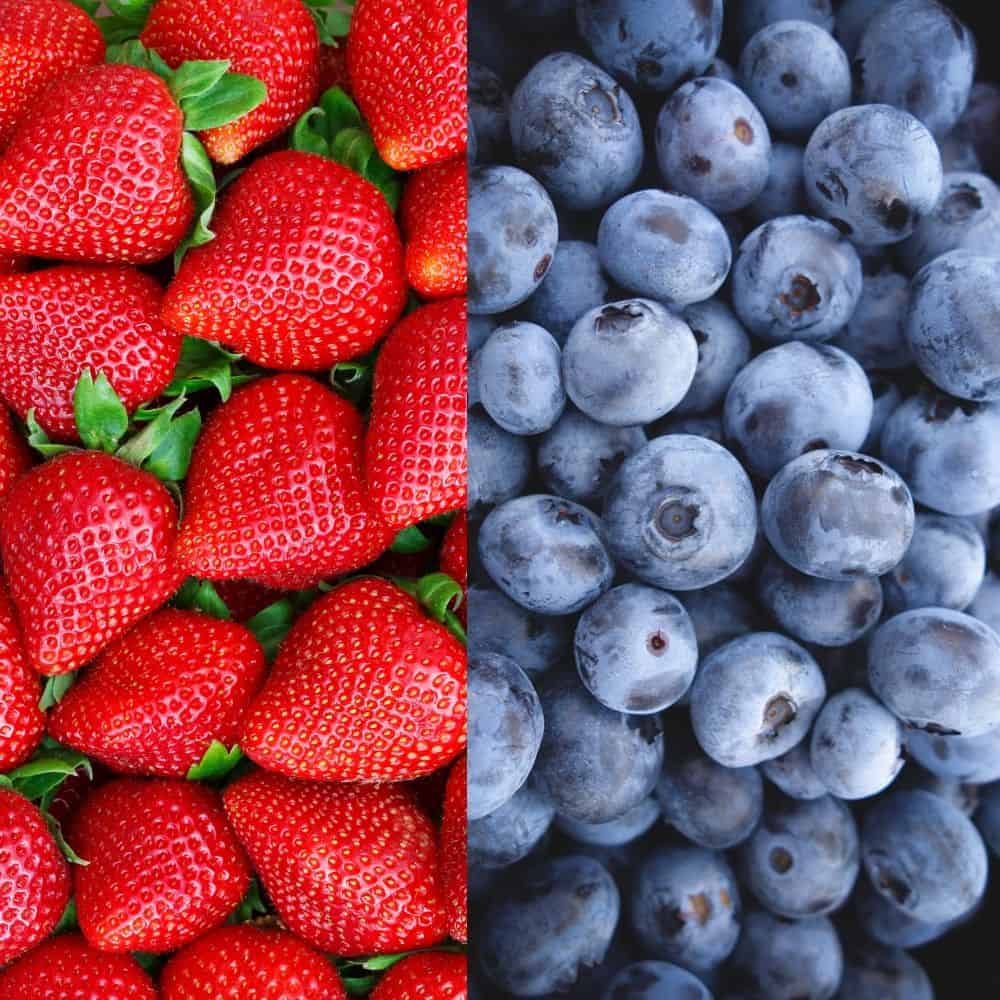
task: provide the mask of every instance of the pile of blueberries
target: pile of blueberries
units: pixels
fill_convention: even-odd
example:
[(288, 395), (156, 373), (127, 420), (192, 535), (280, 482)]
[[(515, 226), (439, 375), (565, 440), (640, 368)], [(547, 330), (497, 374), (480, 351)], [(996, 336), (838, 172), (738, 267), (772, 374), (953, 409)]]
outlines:
[(471, 588), (469, 838), (475, 996), (669, 1000), (929, 1000), (933, 983), (910, 951), (950, 933), (974, 916), (987, 888), (989, 850), (1000, 852), (1000, 583), (988, 567), (1000, 555), (1000, 407), (1000, 189), (1000, 87), (975, 80), (976, 41), (952, 9), (929, 0), (745, 0), (592, 0), (471, 0), (469, 256)]

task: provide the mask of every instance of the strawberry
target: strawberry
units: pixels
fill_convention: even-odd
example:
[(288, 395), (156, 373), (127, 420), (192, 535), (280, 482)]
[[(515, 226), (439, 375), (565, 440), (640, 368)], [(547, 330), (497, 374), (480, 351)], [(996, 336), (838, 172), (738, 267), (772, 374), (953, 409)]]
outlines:
[(261, 766), (292, 777), (332, 781), (404, 781), (434, 772), (461, 752), (466, 740), (465, 649), (444, 627), (426, 616), (417, 601), (388, 581), (364, 577), (342, 585), (315, 602), (293, 626), (282, 647), (267, 682), (249, 711), (241, 746)]
[(275, 588), (294, 589), (310, 586), (322, 579), (366, 565), (390, 544), (391, 534), (369, 503), (360, 472), (363, 428), (360, 415), (350, 404), (305, 375), (279, 375), (246, 385), (211, 414), (196, 445), (185, 490), (185, 514), (178, 542), (178, 558), (189, 574), (209, 579), (252, 579)]
[(265, 608), (281, 598), (281, 593), (249, 580), (219, 580), (215, 585), (215, 589), (231, 614), (233, 620), (240, 622), (248, 621)]
[(6, 772), (23, 764), (30, 756), (40, 741), (45, 728), (45, 714), (38, 708), (41, 691), (38, 676), (31, 668), (23, 648), (20, 629), (4, 584), (0, 579), (0, 772)]
[(69, 900), (70, 880), (67, 865), (42, 815), (36, 806), (15, 792), (0, 785), (0, 967), (28, 951), (49, 935), (59, 920)]
[(347, 61), (353, 94), (369, 126), (382, 159), (396, 170), (414, 170), (464, 153), (466, 140), (467, 34), (466, 4), (460, 0), (357, 0), (347, 44)]
[(371, 420), (365, 443), (365, 476), (373, 502), (395, 532), (436, 515), (464, 507), (467, 499), (466, 470), (466, 307), (463, 299), (453, 299), (420, 307), (395, 326), (379, 354), (375, 369)]
[(7, 409), (0, 404), (0, 512), (16, 479), (31, 467), (31, 457), (26, 442), (15, 426)]
[(449, 932), (455, 940), (468, 941), (467, 894), (467, 853), (466, 846), (467, 824), (467, 758), (464, 754), (451, 768), (445, 790), (444, 809), (440, 832), (440, 847), (441, 881), (448, 918)]
[(6, 144), (12, 131), (38, 97), (50, 83), (72, 69), (102, 63), (105, 53), (105, 45), (101, 32), (85, 12), (68, 0), (0, 0), (0, 66), (4, 67), (0, 81), (0, 150)]
[(461, 584), (464, 598), (457, 612), (460, 621), (467, 626), (468, 562), (468, 547), (467, 516), (465, 510), (456, 514), (449, 525), (441, 544), (439, 555), (440, 570)]
[(445, 938), (446, 926), (437, 873), (437, 853), (433, 826), (402, 786), (333, 784), (297, 781), (260, 770), (236, 781), (224, 793), (226, 812), (238, 836), (246, 848), (283, 923), (307, 942), (341, 956), (389, 953), (433, 944)]
[(412, 176), (406, 184), (400, 208), (401, 227), (406, 241), (405, 262), (408, 282), (425, 300), (465, 295), (467, 290), (467, 203), (468, 191), (467, 166), (464, 156), (456, 158), (425, 168)]
[(54, 440), (77, 441), (72, 393), (85, 368), (95, 377), (103, 371), (129, 412), (158, 396), (169, 383), (181, 353), (181, 337), (164, 327), (158, 315), (163, 292), (154, 278), (128, 267), (64, 265), (0, 280), (0, 352), (4, 360), (0, 370), (0, 393), (23, 419), (32, 408), (39, 424)]
[(344, 45), (322, 45), (320, 49), (319, 64), (319, 92), (323, 93), (332, 88), (337, 87), (350, 94), (350, 85), (346, 61), (346, 49)]
[(247, 925), (223, 927), (210, 932), (175, 955), (164, 968), (161, 977), (161, 1000), (324, 1000), (343, 1000), (347, 995), (333, 967), (325, 957), (290, 933), (280, 930), (267, 930)]
[(163, 321), (180, 332), (231, 346), (254, 362), (271, 368), (319, 370), (369, 351), (401, 314), (406, 294), (401, 240), (390, 210), (380, 190), (344, 166), (316, 154), (291, 150), (265, 155), (250, 165), (225, 192), (213, 222), (216, 239), (186, 256), (164, 299)]
[(48, 731), (58, 741), (106, 764), (118, 772), (183, 778), (190, 768), (199, 762), (214, 739), (230, 747), (239, 737), (244, 716), (266, 668), (263, 653), (254, 636), (243, 626), (191, 611), (168, 608), (154, 613), (106, 649), (52, 712)]
[(28, 258), (11, 254), (0, 254), (0, 276), (12, 274), (20, 273), (27, 269), (28, 263)]
[(141, 1000), (157, 1000), (157, 992), (149, 976), (131, 956), (110, 954), (91, 948), (78, 933), (60, 935), (43, 943), (0, 974), (0, 1000)]
[(371, 1000), (466, 1000), (468, 993), (467, 959), (465, 955), (448, 952), (428, 951), (406, 957), (389, 968), (370, 995)]
[(74, 884), (78, 921), (87, 942), (103, 951), (172, 951), (219, 925), (236, 907), (249, 887), (250, 873), (245, 856), (228, 825), (217, 792), (199, 783), (161, 779), (125, 779), (115, 780), (92, 791), (72, 819), (68, 832), (69, 843), (88, 864), (74, 867)]
[(136, 622), (168, 599), (183, 578), (173, 559), (178, 511), (165, 487), (149, 473), (99, 451), (63, 453), (19, 478), (10, 493), (0, 521), (0, 540), (9, 590), (22, 625), (27, 653), (35, 670), (53, 676), (78, 669)]

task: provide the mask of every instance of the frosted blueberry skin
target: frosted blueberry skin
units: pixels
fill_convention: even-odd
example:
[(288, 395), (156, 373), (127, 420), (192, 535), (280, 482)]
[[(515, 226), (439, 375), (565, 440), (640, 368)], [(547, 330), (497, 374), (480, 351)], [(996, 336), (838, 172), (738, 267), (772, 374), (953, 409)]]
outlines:
[(988, 572), (983, 581), (973, 600), (965, 610), (971, 615), (981, 620), (995, 630), (1000, 629), (1000, 579), (992, 572)]
[(542, 840), (554, 819), (555, 810), (546, 794), (537, 787), (537, 783), (529, 779), (506, 803), (487, 815), (469, 822), (467, 835), (468, 845), (468, 865), (472, 868), (502, 869), (524, 859)]
[(469, 747), (468, 768), (468, 815), (470, 820), (481, 819), (503, 806), (523, 785), (535, 764), (545, 724), (541, 705), (532, 683), (518, 665), (508, 657), (488, 652), (470, 660), (468, 673), (470, 738), (475, 742)]
[(862, 103), (889, 104), (905, 110), (923, 122), (934, 135), (944, 135), (957, 123), (967, 104), (975, 70), (976, 50), (973, 36), (955, 14), (935, 0), (901, 0), (875, 14), (864, 29), (853, 61), (853, 70)]
[(532, 462), (530, 445), (526, 438), (511, 434), (498, 426), (480, 410), (473, 410), (468, 417), (468, 502), (470, 514), (473, 518), (481, 517), (489, 509), (520, 494), (528, 481)]
[(664, 754), (662, 726), (659, 717), (626, 715), (601, 706), (583, 687), (573, 674), (545, 676), (540, 686), (540, 697), (545, 717), (545, 735), (537, 761), (536, 772), (560, 815), (585, 823), (605, 823), (617, 819), (640, 804), (652, 792), (662, 767)]
[(852, 245), (833, 226), (817, 219), (795, 214), (771, 220), (754, 229), (741, 243), (733, 268), (732, 289), (733, 305), (742, 322), (750, 332), (772, 343), (794, 340), (822, 341), (830, 339), (844, 327), (853, 313), (861, 294), (863, 277), (860, 258)]
[(724, 0), (579, 0), (576, 6), (578, 31), (591, 48), (598, 62), (610, 73), (627, 84), (643, 90), (665, 92), (673, 89), (680, 80), (700, 74), (712, 61), (721, 40)]
[(600, 67), (571, 52), (555, 52), (540, 60), (519, 83), (513, 94), (510, 109), (510, 125), (514, 154), (519, 166), (533, 174), (541, 182), (557, 205), (576, 211), (587, 211), (607, 206), (633, 185), (643, 161), (643, 138), (638, 113), (628, 93)]
[(798, 145), (773, 141), (768, 179), (758, 197), (747, 206), (746, 213), (756, 225), (782, 216), (802, 214), (806, 208), (806, 203), (803, 173), (803, 162), (804, 150)]
[(656, 799), (650, 796), (644, 799), (637, 805), (619, 817), (603, 823), (586, 823), (561, 815), (556, 818), (556, 825), (563, 833), (578, 843), (584, 845), (610, 848), (623, 846), (631, 843), (650, 830), (660, 817), (660, 810)]
[[(467, 323), (467, 336), (468, 352), (470, 356), (479, 350), (486, 341), (498, 324), (496, 318), (491, 316), (469, 316)], [(475, 400), (470, 399), (469, 403), (470, 407), (475, 404)]]
[(682, 593), (678, 598), (688, 612), (694, 627), (700, 655), (704, 657), (726, 642), (759, 628), (760, 618), (756, 609), (739, 591), (727, 584), (720, 584), (714, 586)]
[(854, 687), (832, 695), (816, 717), (811, 737), (811, 755), (813, 770), (830, 792), (841, 799), (852, 800), (870, 797), (882, 791), (894, 781), (904, 764), (902, 728), (895, 716), (865, 691)]
[(650, 852), (633, 870), (631, 918), (633, 927), (645, 954), (672, 962), (692, 972), (705, 973), (715, 968), (727, 958), (736, 944), (740, 929), (741, 904), (738, 883), (722, 853), (695, 847), (659, 847)]
[(901, 948), (891, 949), (865, 941), (858, 941), (846, 949), (844, 971), (839, 996), (851, 1000), (935, 1000), (934, 990), (926, 973), (916, 960)]
[(694, 974), (672, 963), (649, 960), (631, 964), (619, 971), (609, 984), (603, 996), (603, 1000), (680, 1000), (713, 1000), (713, 994)]
[(888, 620), (873, 633), (868, 650), (869, 681), (874, 694), (906, 725), (935, 734), (970, 737), (980, 736), (1000, 725), (1000, 635), (980, 621), (961, 612), (940, 608), (921, 608), (901, 613)]
[(623, 568), (645, 582), (667, 589), (693, 590), (717, 583), (734, 572), (748, 556), (754, 545), (757, 523), (756, 500), (749, 479), (736, 459), (722, 447), (706, 439), (684, 434), (673, 434), (655, 439), (624, 462), (608, 491), (604, 518), (611, 548)]
[(926, 389), (901, 403), (887, 419), (881, 433), (881, 454), (905, 479), (914, 497), (919, 503), (944, 514), (971, 515), (986, 511), (1000, 503), (1000, 402), (979, 403), (961, 400)]
[(762, 763), (760, 769), (766, 778), (770, 781), (788, 797), (805, 801), (818, 799), (828, 794), (828, 790), (813, 770), (811, 754), (808, 741), (804, 740), (780, 756)]
[(906, 745), (908, 754), (923, 768), (936, 776), (966, 784), (980, 785), (1000, 781), (1000, 727), (975, 737), (950, 736), (930, 733), (915, 729), (906, 730)]
[(583, 241), (565, 240), (558, 243), (546, 277), (538, 288), (526, 301), (521, 308), (524, 317), (548, 330), (562, 347), (577, 318), (587, 311), (604, 303), (608, 296), (608, 284), (601, 268), (597, 249), (594, 244)]
[(694, 198), (716, 213), (732, 213), (744, 208), (760, 195), (767, 181), (770, 169), (771, 141), (767, 125), (754, 103), (735, 85), (719, 78), (700, 77), (682, 85), (666, 101), (658, 116), (655, 135), (657, 158), (660, 170), (668, 188)]
[(919, 220), (933, 210), (941, 191), (943, 174), (940, 155), (932, 134), (915, 118), (906, 112), (884, 104), (868, 104), (835, 111), (816, 127), (806, 147), (803, 165), (807, 196), (814, 211), (858, 243), (870, 247), (897, 243), (910, 236)]
[(810, 22), (829, 32), (833, 31), (835, 21), (831, 0), (741, 0), (733, 12), (739, 40), (742, 46), (746, 44), (752, 36), (769, 24), (784, 20), (797, 20)]
[(758, 632), (736, 639), (716, 650), (701, 663), (691, 690), (691, 720), (698, 743), (710, 757), (727, 767), (751, 766), (781, 755), (804, 739), (826, 696), (826, 686), (821, 670), (811, 655), (801, 646), (782, 635), (770, 632)]
[(960, 810), (943, 798), (921, 790), (897, 790), (877, 799), (865, 815), (861, 841), (862, 862), (874, 888), (888, 901), (915, 919), (930, 923), (957, 919), (976, 905), (985, 890), (988, 864), (983, 840), (973, 824)]
[(582, 412), (600, 423), (621, 427), (650, 423), (671, 411), (682, 399), (691, 385), (698, 362), (698, 348), (694, 336), (686, 323), (658, 303), (647, 299), (636, 298), (601, 305), (583, 314), (573, 326), (563, 349), (562, 362), (563, 381), (567, 395)]
[(880, 444), (882, 431), (888, 419), (902, 401), (902, 394), (897, 383), (889, 380), (891, 376), (886, 376), (872, 371), (869, 375), (869, 381), (874, 401), (874, 406), (870, 430), (861, 450), (865, 454), (881, 456)]
[(505, 311), (523, 302), (538, 286), (548, 271), (558, 240), (558, 221), (551, 199), (541, 184), (527, 173), (514, 167), (493, 165), (473, 168), (469, 174), (468, 233), (468, 307), (470, 315), (493, 314)]
[(708, 299), (720, 288), (729, 272), (732, 259), (730, 240), (720, 221), (706, 208), (694, 199), (653, 189), (647, 189), (626, 195), (608, 208), (599, 225), (597, 245), (603, 269), (623, 288), (666, 305), (681, 307)]
[(517, 497), (495, 508), (484, 520), (479, 533), (479, 552), (484, 570), (507, 596), (530, 611), (548, 615), (565, 615), (581, 610), (611, 586), (615, 569), (607, 548), (604, 528), (599, 518), (587, 508), (558, 497), (541, 494)]
[(820, 121), (833, 112), (850, 104), (852, 87), (850, 66), (846, 54), (829, 32), (809, 21), (783, 20), (770, 23), (752, 36), (741, 52), (738, 69), (740, 84), (760, 111), (771, 131), (794, 139), (805, 140)]
[(910, 281), (904, 276), (890, 270), (884, 270), (864, 277), (861, 294), (855, 309), (843, 330), (835, 336), (832, 344), (850, 354), (865, 370), (897, 370), (913, 363), (905, 332), (910, 296)]
[(486, 163), (496, 162), (506, 155), (510, 143), (509, 120), (510, 98), (499, 76), (491, 69), (471, 59), (468, 68), (468, 101), (470, 122), (475, 132), (477, 144), (477, 160)]
[(769, 483), (761, 507), (761, 518), (766, 536), (779, 557), (801, 572), (829, 580), (849, 580), (859, 576), (879, 576), (891, 570), (903, 557), (912, 537), (914, 522), (913, 502), (907, 485), (890, 467), (871, 457), (845, 451), (813, 450), (786, 464)]
[(506, 882), (498, 898), (488, 906), (481, 919), (478, 949), (481, 968), (497, 987), (517, 996), (534, 997), (572, 988), (585, 968), (603, 961), (618, 922), (621, 901), (613, 878), (599, 862), (587, 857), (570, 855), (536, 864)]
[(877, 943), (894, 948), (917, 948), (940, 938), (955, 925), (955, 921), (924, 922), (915, 919), (876, 891), (866, 876), (859, 880), (853, 899), (853, 909), (858, 923), (867, 936)]

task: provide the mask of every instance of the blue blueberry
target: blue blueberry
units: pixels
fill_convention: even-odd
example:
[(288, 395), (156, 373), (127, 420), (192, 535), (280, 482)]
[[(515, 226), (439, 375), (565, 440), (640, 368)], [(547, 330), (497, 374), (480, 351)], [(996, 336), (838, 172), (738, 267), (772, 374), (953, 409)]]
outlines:
[(672, 306), (684, 306), (710, 298), (723, 284), (731, 264), (731, 250), (729, 238), (721, 223), (709, 210), (693, 199), (649, 188), (627, 195), (610, 206), (601, 221), (598, 231), (598, 248), (603, 269), (621, 286), (635, 293)]
[(881, 436), (885, 423), (902, 401), (902, 395), (899, 385), (888, 376), (873, 372), (868, 375), (874, 401), (874, 406), (870, 430), (861, 450), (864, 454), (881, 455), (880, 446)]
[(782, 216), (797, 215), (805, 212), (806, 204), (803, 171), (804, 150), (799, 146), (788, 143), (774, 142), (772, 146), (770, 166), (767, 182), (758, 197), (746, 207), (747, 213), (756, 225)]
[(510, 99), (499, 76), (489, 68), (471, 59), (468, 68), (468, 95), (469, 117), (477, 139), (477, 160), (486, 163), (496, 162), (505, 156), (510, 143), (509, 122)]
[(540, 842), (550, 827), (555, 815), (554, 807), (546, 794), (538, 788), (537, 783), (531, 778), (504, 804), (489, 814), (469, 822), (467, 833), (469, 866), (496, 869), (507, 867), (525, 858)]
[(867, 24), (878, 11), (897, 0), (844, 0), (837, 8), (834, 34), (849, 58), (853, 57)]
[(801, 800), (814, 800), (828, 794), (827, 788), (813, 770), (811, 754), (807, 739), (804, 740), (790, 750), (777, 757), (762, 763), (760, 768), (766, 778), (790, 798)]
[(705, 77), (721, 79), (730, 83), (736, 83), (736, 72), (733, 66), (723, 58), (717, 56), (700, 75)]
[(893, 949), (866, 942), (860, 942), (846, 949), (843, 978), (837, 1000), (935, 1000), (934, 989), (925, 971), (907, 952), (900, 948)]
[(652, 424), (648, 429), (650, 437), (659, 437), (667, 435), (687, 435), (702, 438), (719, 445), (723, 445), (725, 440), (722, 424), (721, 413), (676, 416), (671, 413), (665, 418)]
[(468, 417), (468, 506), (472, 517), (480, 516), (492, 507), (518, 495), (527, 483), (532, 461), (530, 445), (526, 439), (503, 430), (480, 411), (473, 410)]
[(689, 306), (683, 312), (683, 318), (693, 333), (697, 346), (697, 365), (692, 382), (685, 395), (672, 411), (675, 415), (703, 414), (713, 410), (723, 399), (733, 379), (750, 359), (750, 342), (746, 332), (729, 307), (716, 298)]
[(832, 31), (835, 23), (831, 0), (741, 0), (740, 4), (735, 4), (735, 22), (739, 39), (743, 46), (755, 34), (766, 26), (777, 21), (790, 20), (808, 21), (827, 31)]
[(479, 154), (479, 145), (474, 122), (470, 119), (468, 123), (467, 134), (467, 143), (466, 158), (467, 168), (470, 169), (477, 163)]
[(715, 586), (684, 592), (679, 598), (687, 611), (694, 627), (700, 655), (704, 657), (726, 642), (759, 628), (760, 622), (756, 609), (739, 591), (727, 584), (720, 584)]
[(655, 439), (623, 463), (610, 488), (605, 507), (605, 519), (610, 545), (621, 566), (643, 581), (666, 589), (693, 590), (721, 581), (735, 571), (749, 555), (755, 542), (757, 521), (756, 500), (747, 474), (728, 451), (707, 439), (683, 434), (674, 434)]
[(983, 170), (993, 176), (997, 174), (1000, 163), (1000, 131), (997, 126), (1000, 122), (1000, 86), (990, 80), (973, 83), (968, 102), (959, 123), (959, 128), (972, 144), (980, 165), (974, 168)]
[[(498, 324), (495, 317), (487, 316), (468, 316), (467, 331), (468, 352), (470, 356), (479, 350), (486, 341)], [(470, 400), (470, 408), (474, 401)]]
[(834, 338), (833, 344), (851, 354), (865, 370), (894, 370), (911, 365), (912, 359), (906, 336), (906, 320), (910, 297), (910, 282), (905, 276), (890, 270), (881, 270), (864, 276), (861, 294), (856, 307), (843, 330)]
[(712, 993), (695, 975), (676, 965), (658, 961), (648, 960), (631, 964), (622, 969), (609, 984), (603, 1000), (713, 1000)]
[(954, 926), (955, 921), (923, 922), (915, 919), (891, 901), (883, 897), (865, 877), (860, 880), (854, 896), (854, 913), (861, 928), (872, 940), (888, 947), (909, 949), (918, 947), (940, 938)]
[(596, 246), (589, 242), (566, 240), (558, 243), (546, 277), (538, 288), (522, 306), (523, 317), (549, 331), (562, 347), (577, 318), (587, 311), (604, 303), (608, 297), (608, 283), (602, 271)]
[(556, 818), (557, 827), (571, 839), (580, 844), (599, 847), (620, 847), (631, 843), (648, 832), (660, 817), (660, 808), (655, 798), (649, 796), (634, 807), (615, 819), (602, 823), (586, 823), (562, 815)]
[(980, 804), (975, 817), (975, 821), (979, 830), (987, 845), (995, 855), (1000, 856), (1000, 783), (995, 782), (980, 790)]
[(970, 737), (941, 735), (914, 729), (906, 731), (907, 753), (925, 769), (938, 777), (955, 780), (967, 784), (985, 784), (1000, 780), (1000, 727), (978, 736)]
[(1000, 578), (992, 572), (988, 572), (970, 605), (965, 609), (968, 613), (981, 620), (995, 630), (1000, 629)]

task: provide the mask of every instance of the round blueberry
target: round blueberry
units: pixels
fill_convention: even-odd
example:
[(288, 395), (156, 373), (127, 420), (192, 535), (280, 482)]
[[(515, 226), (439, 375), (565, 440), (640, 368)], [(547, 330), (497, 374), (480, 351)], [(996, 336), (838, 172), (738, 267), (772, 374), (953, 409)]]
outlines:
[(811, 754), (808, 741), (804, 740), (785, 753), (761, 764), (761, 769), (765, 777), (790, 798), (801, 800), (814, 800), (828, 794), (828, 790), (813, 770)]
[(855, 914), (861, 929), (873, 940), (888, 947), (917, 948), (941, 937), (954, 926), (954, 921), (923, 922), (915, 919), (874, 888), (868, 878), (860, 880), (854, 896)]
[(741, 2), (733, 5), (736, 29), (741, 45), (745, 45), (750, 38), (764, 27), (777, 21), (790, 20), (808, 21), (827, 31), (832, 31), (835, 23), (831, 0), (741, 0)]
[[(470, 356), (478, 351), (498, 324), (495, 317), (487, 316), (468, 316), (467, 329), (468, 352)], [(470, 400), (470, 407), (474, 401)]]
[(968, 613), (981, 620), (995, 630), (1000, 629), (1000, 577), (988, 571), (971, 604), (965, 609)]
[(844, 971), (838, 996), (852, 1000), (935, 1000), (935, 995), (931, 982), (923, 968), (901, 948), (889, 948), (864, 941), (846, 949)]
[(565, 816), (557, 816), (556, 823), (559, 829), (570, 838), (580, 844), (599, 847), (620, 847), (631, 843), (647, 832), (660, 819), (660, 810), (656, 799), (651, 796), (643, 799), (640, 803), (617, 818), (603, 823), (590, 823), (578, 821)]
[(480, 411), (474, 410), (468, 415), (468, 504), (470, 513), (474, 518), (496, 505), (517, 496), (527, 483), (531, 468), (531, 450), (527, 439), (509, 433), (498, 426)]
[(898, 384), (887, 376), (872, 372), (868, 375), (874, 401), (874, 406), (871, 425), (868, 436), (861, 450), (864, 454), (879, 455), (882, 430), (889, 417), (902, 402), (902, 394)]
[(746, 332), (730, 308), (716, 298), (689, 306), (683, 312), (683, 318), (693, 333), (697, 347), (697, 365), (692, 382), (685, 395), (672, 411), (676, 415), (702, 414), (712, 410), (722, 401), (733, 379), (750, 359), (750, 342)]
[(550, 827), (555, 814), (553, 805), (546, 794), (538, 788), (535, 780), (529, 779), (506, 803), (487, 815), (469, 822), (467, 833), (469, 866), (496, 869), (507, 867), (526, 857), (540, 842)]
[(607, 988), (603, 1000), (714, 1000), (708, 989), (695, 975), (676, 965), (664, 962), (648, 960), (631, 964), (619, 971)]
[(772, 146), (770, 166), (767, 182), (758, 197), (745, 210), (756, 225), (782, 216), (797, 215), (804, 212), (806, 205), (803, 171), (803, 148), (789, 143), (775, 142)]
[(470, 122), (476, 135), (478, 159), (486, 163), (498, 161), (505, 153), (510, 141), (509, 124), (510, 99), (499, 76), (490, 69), (474, 60), (470, 60), (468, 68), (468, 101)]
[(724, 643), (759, 628), (760, 622), (755, 608), (739, 591), (726, 583), (682, 593), (679, 598), (687, 611), (694, 627), (700, 656), (704, 657)]
[(848, 57), (853, 58), (863, 32), (871, 18), (881, 9), (897, 0), (844, 0), (837, 8), (834, 33)]
[(913, 363), (905, 333), (910, 294), (910, 281), (903, 276), (888, 269), (864, 277), (861, 294), (855, 309), (843, 330), (836, 336), (833, 343), (855, 358), (864, 369), (892, 370), (903, 368)]
[(922, 767), (938, 777), (955, 780), (962, 783), (980, 785), (1000, 780), (1000, 728), (988, 730), (980, 736), (968, 737), (930, 733), (915, 729), (908, 730), (906, 734), (907, 753)]

